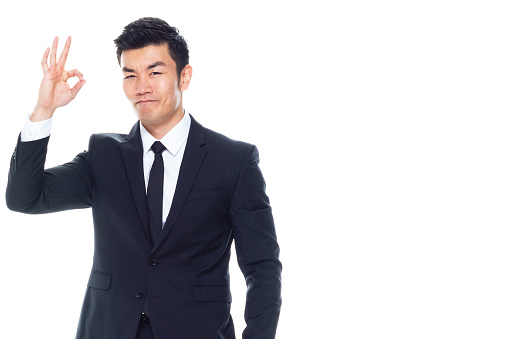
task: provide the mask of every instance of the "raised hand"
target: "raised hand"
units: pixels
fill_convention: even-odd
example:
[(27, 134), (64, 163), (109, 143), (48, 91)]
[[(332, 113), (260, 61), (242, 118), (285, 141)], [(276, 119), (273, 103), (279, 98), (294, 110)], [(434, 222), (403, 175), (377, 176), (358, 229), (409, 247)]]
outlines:
[[(71, 43), (71, 37), (68, 37), (57, 63), (56, 56), (58, 41), (58, 37), (55, 37), (50, 54), (50, 48), (46, 49), (41, 63), (44, 75), (39, 91), (38, 101), (31, 118), (33, 122), (47, 119), (52, 117), (56, 108), (64, 106), (74, 99), (85, 83), (82, 73), (76, 70), (65, 71), (65, 65)], [(67, 82), (68, 78), (78, 77), (79, 81), (71, 88)]]

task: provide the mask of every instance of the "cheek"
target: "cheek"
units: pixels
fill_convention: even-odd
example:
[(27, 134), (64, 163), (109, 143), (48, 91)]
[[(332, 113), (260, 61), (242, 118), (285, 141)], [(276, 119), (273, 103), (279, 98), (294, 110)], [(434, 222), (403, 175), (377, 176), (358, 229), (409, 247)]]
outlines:
[(123, 85), (123, 89), (124, 93), (128, 99), (131, 99), (133, 97), (133, 93), (132, 84), (128, 82), (124, 82)]
[(162, 82), (159, 87), (160, 88), (160, 92), (164, 98), (164, 103), (168, 105), (174, 101), (175, 101), (178, 96), (179, 92), (177, 89), (178, 84), (173, 81), (169, 80)]
[(174, 83), (176, 84), (172, 87), (171, 99), (173, 108), (177, 108), (180, 104), (181, 100), (181, 93), (178, 89), (178, 83)]

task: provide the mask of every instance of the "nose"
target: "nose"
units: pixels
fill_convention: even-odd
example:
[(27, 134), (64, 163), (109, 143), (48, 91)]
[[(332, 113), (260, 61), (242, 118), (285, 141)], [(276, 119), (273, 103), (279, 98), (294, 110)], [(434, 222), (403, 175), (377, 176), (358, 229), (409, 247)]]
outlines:
[(152, 89), (149, 80), (145, 77), (139, 77), (138, 79), (137, 90), (136, 94), (139, 95), (143, 95), (152, 93)]

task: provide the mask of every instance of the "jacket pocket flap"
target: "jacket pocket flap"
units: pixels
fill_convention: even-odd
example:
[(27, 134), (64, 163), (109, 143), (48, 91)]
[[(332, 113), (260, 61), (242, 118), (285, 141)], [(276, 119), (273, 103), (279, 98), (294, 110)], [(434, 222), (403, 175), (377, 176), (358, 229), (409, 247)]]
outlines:
[(87, 286), (93, 288), (105, 290), (108, 290), (110, 287), (111, 279), (111, 275), (106, 273), (92, 272), (91, 272)]
[(232, 297), (231, 292), (229, 287), (223, 286), (193, 286), (193, 290), (194, 300), (198, 302), (211, 302), (216, 301), (232, 303)]

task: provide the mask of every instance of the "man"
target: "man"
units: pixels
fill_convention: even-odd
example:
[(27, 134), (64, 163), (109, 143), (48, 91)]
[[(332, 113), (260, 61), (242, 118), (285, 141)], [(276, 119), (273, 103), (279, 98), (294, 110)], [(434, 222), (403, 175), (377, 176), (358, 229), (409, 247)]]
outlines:
[[(246, 279), (247, 288), (244, 338), (274, 338), (281, 304), (280, 291), (281, 264), (278, 259), (279, 252), (271, 210), (263, 178), (258, 166), (258, 154), (255, 146), (232, 140), (203, 127), (183, 109), (182, 93), (188, 88), (192, 74), (186, 42), (175, 29), (162, 20), (154, 18), (142, 18), (126, 26), (122, 34), (115, 40), (119, 62), (122, 69), (124, 90), (139, 119), (129, 134), (96, 134), (91, 136), (88, 149), (69, 163), (44, 170), (44, 165), (51, 121), (56, 108), (66, 105), (75, 98), (85, 82), (80, 71), (64, 69), (71, 42), (69, 37), (57, 62), (57, 37), (44, 54), (42, 64), (44, 75), (37, 104), (20, 136), (12, 158), (6, 195), (7, 204), (10, 209), (26, 213), (45, 213), (92, 206), (95, 240), (94, 259), (77, 331), (77, 338), (164, 338), (189, 339), (235, 338), (230, 309), (231, 298), (228, 269), (231, 245), (234, 238), (239, 265)], [(80, 80), (71, 88), (66, 81), (72, 76)]]

